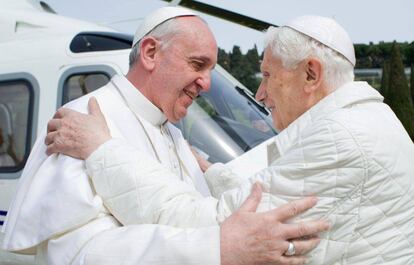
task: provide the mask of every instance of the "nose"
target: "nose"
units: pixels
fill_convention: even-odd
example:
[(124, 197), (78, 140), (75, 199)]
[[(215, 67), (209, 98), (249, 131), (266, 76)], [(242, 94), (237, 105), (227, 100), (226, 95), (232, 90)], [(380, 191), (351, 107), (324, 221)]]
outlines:
[(208, 92), (211, 84), (211, 72), (210, 70), (206, 70), (206, 71), (201, 72), (200, 76), (197, 78), (196, 82), (198, 86), (199, 86), (201, 90), (200, 92)]
[(263, 80), (260, 84), (260, 85), (256, 93), (255, 97), (257, 101), (262, 102), (264, 101), (266, 97), (266, 93), (265, 86), (263, 84)]

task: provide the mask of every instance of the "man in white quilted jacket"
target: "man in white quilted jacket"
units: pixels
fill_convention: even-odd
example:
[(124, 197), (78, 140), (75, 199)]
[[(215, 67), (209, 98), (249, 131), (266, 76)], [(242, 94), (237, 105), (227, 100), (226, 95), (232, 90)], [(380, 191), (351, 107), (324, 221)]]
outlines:
[[(211, 225), (222, 222), (241, 206), (256, 181), (262, 182), (266, 192), (259, 207), (260, 211), (269, 210), (291, 200), (307, 196), (316, 195), (320, 198), (317, 206), (304, 214), (298, 219), (317, 218), (328, 218), (332, 226), (331, 231), (324, 233), (320, 244), (309, 256), (309, 264), (414, 264), (414, 146), (407, 133), (391, 109), (383, 103), (383, 97), (365, 82), (354, 82), (353, 70), (355, 63), (353, 44), (345, 30), (331, 19), (313, 16), (305, 16), (294, 19), (280, 28), (269, 28), (266, 34), (264, 59), (261, 68), (263, 79), (256, 96), (271, 110), (275, 128), (281, 132), (267, 147), (268, 166), (246, 180), (238, 176), (227, 166), (220, 164), (211, 165), (205, 173), (209, 187), (216, 200), (201, 198), (196, 191), (183, 182), (171, 180), (171, 171), (119, 140), (106, 135), (100, 146), (87, 144), (89, 139), (106, 133), (93, 131), (93, 125), (103, 123), (95, 102), (90, 102), (95, 114), (87, 116), (71, 112), (66, 116), (87, 118), (90, 122), (76, 125), (85, 132), (76, 145), (63, 144), (58, 147), (55, 143), (65, 139), (52, 134), (48, 140), (51, 152), (63, 152), (86, 160), (86, 164), (97, 192), (118, 219), (126, 223), (157, 223), (185, 227), (197, 227)], [(122, 191), (113, 189), (113, 183), (122, 182), (125, 186)], [(151, 165), (151, 170), (143, 170), (142, 164)], [(124, 197), (136, 197), (126, 202)], [(87, 147), (88, 152), (76, 146)], [(260, 151), (252, 150), (254, 156)], [(66, 126), (60, 125), (58, 131)], [(72, 130), (73, 137), (78, 135)]]

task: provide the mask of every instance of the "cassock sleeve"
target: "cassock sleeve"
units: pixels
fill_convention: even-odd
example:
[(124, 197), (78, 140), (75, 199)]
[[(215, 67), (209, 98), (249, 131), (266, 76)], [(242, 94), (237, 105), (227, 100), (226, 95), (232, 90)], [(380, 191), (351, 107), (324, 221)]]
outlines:
[(208, 168), (204, 175), (210, 191), (212, 195), (216, 198), (220, 198), (225, 191), (233, 189), (238, 187), (246, 180), (233, 173), (232, 170), (221, 163), (215, 163)]
[[(53, 263), (51, 257), (54, 254), (49, 254), (49, 264), (53, 265), (62, 264), (83, 265), (111, 265), (115, 264), (132, 265), (154, 265), (169, 264), (192, 265), (197, 264), (220, 265), (220, 226), (213, 226), (194, 229), (189, 228), (183, 229), (160, 225), (129, 225), (116, 228), (109, 229), (98, 234), (89, 240), (86, 245), (82, 248), (75, 259), (65, 263), (61, 258), (68, 256), (64, 253), (55, 259)], [(56, 241), (63, 240), (58, 238)]]
[(112, 139), (99, 147), (86, 161), (86, 166), (96, 191), (102, 198), (105, 205), (114, 216), (124, 225), (137, 224), (164, 224), (179, 227), (199, 227), (215, 225), (231, 213), (223, 209), (218, 213), (217, 199), (210, 197), (204, 197), (191, 185), (180, 180), (164, 166), (137, 149), (132, 147), (119, 139)]
[(80, 225), (88, 222), (96, 217), (102, 208), (102, 201), (98, 195), (94, 194), (84, 167), (84, 162), (64, 155), (55, 155), (47, 156), (44, 141), (45, 132), (35, 143), (20, 179), (16, 193), (10, 207), (5, 228), (5, 238), (2, 246), (7, 250), (18, 251), (29, 249), (33, 254), (33, 247), (45, 240), (67, 232)]

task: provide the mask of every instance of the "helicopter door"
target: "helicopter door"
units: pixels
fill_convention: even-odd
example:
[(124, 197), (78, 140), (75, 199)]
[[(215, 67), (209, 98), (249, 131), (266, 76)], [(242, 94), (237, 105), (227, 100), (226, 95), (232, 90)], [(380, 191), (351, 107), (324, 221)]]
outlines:
[[(22, 169), (27, 158), (30, 150), (32, 136), (33, 108), (33, 98), (34, 92), (31, 82), (25, 79), (15, 79), (13, 80), (6, 80), (0, 81), (0, 178), (6, 176), (2, 173), (8, 173), (17, 172)], [(15, 178), (9, 175), (5, 178)]]

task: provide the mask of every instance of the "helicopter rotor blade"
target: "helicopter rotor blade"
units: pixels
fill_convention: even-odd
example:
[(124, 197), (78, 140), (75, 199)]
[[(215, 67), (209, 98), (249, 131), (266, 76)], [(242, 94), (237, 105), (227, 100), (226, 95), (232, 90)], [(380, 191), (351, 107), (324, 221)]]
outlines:
[(207, 4), (198, 1), (190, 0), (183, 0), (179, 1), (175, 0), (162, 0), (173, 4), (177, 4), (184, 7), (197, 11), (213, 16), (233, 22), (238, 24), (244, 26), (260, 31), (264, 31), (271, 26), (277, 27), (278, 26), (261, 20), (260, 20), (247, 16), (231, 11), (221, 8)]

